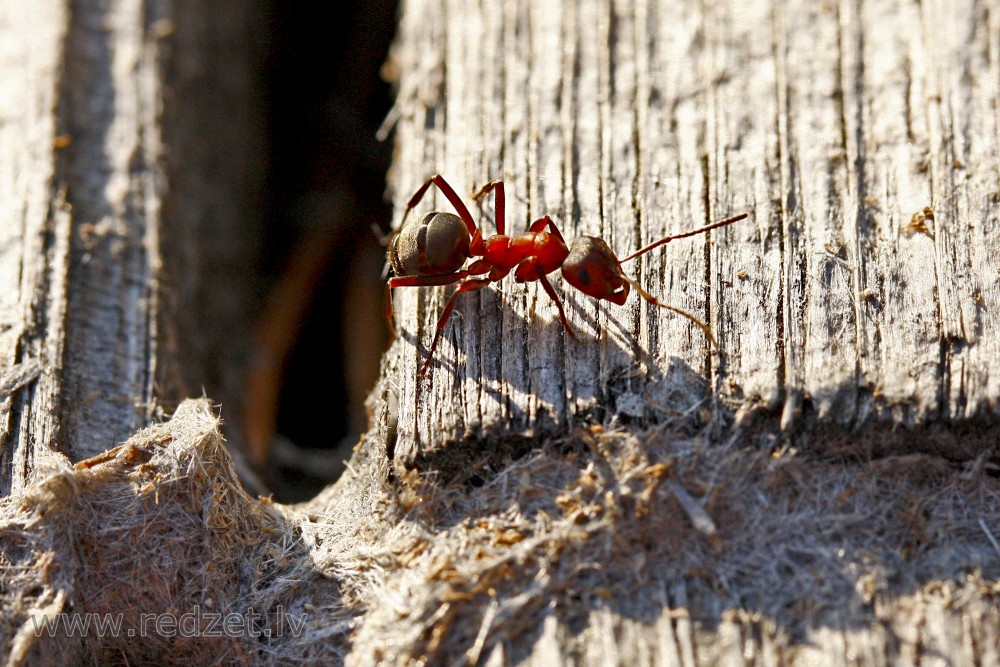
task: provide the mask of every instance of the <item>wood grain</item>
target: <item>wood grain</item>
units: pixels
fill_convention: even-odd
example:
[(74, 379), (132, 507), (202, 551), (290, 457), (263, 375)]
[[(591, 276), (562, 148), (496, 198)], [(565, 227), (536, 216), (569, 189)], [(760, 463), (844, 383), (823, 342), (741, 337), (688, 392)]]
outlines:
[(61, 193), (54, 187), (57, 150), (54, 145), (59, 132), (55, 110), (59, 100), (55, 77), (62, 64), (62, 42), (67, 21), (66, 8), (60, 3), (35, 3), (15, 10), (10, 6), (0, 10), (0, 24), (5, 26), (0, 55), (0, 155), (4, 156), (0, 163), (0, 365), (6, 377), (16, 378), (18, 368), (35, 367), (35, 372), (6, 384), (8, 390), (0, 399), (0, 492), (5, 495), (22, 487), (38, 448), (54, 448), (49, 439), (58, 426), (58, 416), (52, 408), (60, 385), (50, 372), (39, 373), (44, 366), (47, 372), (61, 355), (65, 337), (59, 319), (63, 310), (70, 228)]
[(126, 438), (149, 418), (153, 383), (156, 309), (154, 283), (161, 184), (157, 180), (158, 141), (157, 32), (162, 3), (125, 2), (102, 6), (84, 2), (44, 2), (1, 12), (6, 56), (0, 63), (6, 88), (0, 108), (0, 154), (4, 155), (0, 177), (0, 234), (4, 253), (0, 257), (0, 356), (4, 367), (39, 364), (42, 372), (4, 400), (0, 409), (0, 441), (4, 455), (0, 492), (16, 492), (29, 478), (35, 456), (49, 449), (78, 459), (95, 454)]
[(211, 12), (198, 2), (124, 1), (108, 3), (74, 0), (0, 9), (0, 318), (0, 496), (20, 490), (29, 478), (36, 453), (58, 450), (74, 461), (92, 456), (124, 440), (153, 417), (155, 400), (170, 407), (185, 396), (209, 391), (227, 403), (237, 425), (239, 380), (233, 372), (243, 344), (254, 294), (245, 276), (258, 237), (250, 192), (260, 191), (260, 120), (249, 122), (256, 106), (248, 103), (253, 50), (249, 36), (251, 11), (245, 3), (214, 3)]
[[(463, 194), (491, 178), (504, 178), (508, 189), (508, 226), (517, 232), (542, 214), (551, 213), (566, 235), (598, 234), (622, 255), (654, 239), (747, 210), (750, 220), (705, 236), (672, 243), (626, 266), (652, 293), (709, 321), (720, 345), (715, 351), (692, 323), (633, 298), (626, 306), (601, 305), (561, 284), (578, 343), (565, 336), (541, 287), (506, 281), (462, 300), (445, 334), (428, 383), (415, 380), (447, 289), (397, 290), (400, 337), (388, 358), (398, 383), (399, 452), (406, 458), (484, 432), (527, 434), (598, 420), (663, 418), (701, 405), (724, 417), (739, 411), (771, 415), (787, 433), (808, 425), (881, 435), (944, 424), (969, 424), (966, 444), (946, 437), (925, 447), (971, 457), (996, 433), (1000, 343), (996, 330), (1000, 266), (989, 254), (997, 236), (1000, 156), (997, 113), (1000, 10), (986, 2), (718, 2), (705, 5), (663, 2), (495, 3), (471, 8), (460, 2), (415, 0), (407, 3), (395, 58), (404, 74), (400, 84), (394, 188), (397, 212), (424, 178), (440, 172)], [(475, 212), (487, 232), (493, 233), (490, 204)], [(441, 196), (424, 208), (448, 208)]]
[[(415, 378), (448, 290), (407, 288), (396, 295), (400, 335), (385, 359), (382, 381), (371, 401), (374, 419), (345, 479), (295, 517), (321, 558), (309, 559), (328, 581), (362, 592), (349, 623), (325, 589), (306, 587), (313, 609), (374, 640), (332, 647), (359, 663), (388, 649), (418, 652), (441, 639), (431, 621), (461, 602), (483, 628), (455, 658), (501, 665), (522, 656), (528, 664), (779, 664), (1000, 661), (994, 521), (996, 497), (990, 449), (997, 435), (999, 265), (995, 256), (1000, 195), (1000, 10), (988, 0), (795, 3), (790, 0), (693, 2), (597, 0), (468, 4), (457, 0), (407, 0), (393, 61), (401, 80), (393, 187), (398, 211), (425, 177), (440, 171), (464, 194), (492, 177), (506, 179), (512, 230), (548, 212), (568, 235), (599, 234), (623, 255), (662, 236), (747, 210), (750, 220), (706, 236), (670, 244), (627, 266), (652, 293), (709, 321), (720, 348), (713, 350), (695, 325), (635, 298), (623, 308), (597, 303), (557, 283), (580, 341), (566, 337), (544, 292), (509, 280), (461, 300), (427, 382)], [(0, 10), (0, 495), (17, 495), (32, 479), (35, 460), (55, 450), (75, 459), (106, 449), (145, 422), (159, 366), (184, 356), (175, 386), (189, 386), (212, 355), (239, 353), (226, 345), (251, 297), (237, 286), (214, 301), (203, 293), (209, 271), (236, 276), (254, 235), (238, 238), (241, 190), (224, 176), (256, 184), (251, 142), (238, 153), (197, 152), (195, 144), (218, 126), (158, 112), (160, 101), (218, 84), (184, 46), (220, 37), (197, 6), (179, 2), (175, 81), (189, 85), (169, 93), (159, 88), (160, 40), (171, 31), (157, 2), (76, 2)], [(442, 561), (477, 563), (476, 542), (460, 538), (480, 521), (528, 511), (516, 504), (486, 514), (487, 494), (477, 495), (469, 448), (523, 451), (546, 439), (534, 462), (582, 466), (565, 485), (572, 491), (595, 458), (620, 453), (644, 426), (668, 421), (703, 426), (668, 458), (676, 466), (696, 455), (760, 455), (761, 479), (676, 480), (691, 507), (673, 517), (682, 525), (738, 481), (757, 496), (741, 515), (787, 512), (824, 537), (824, 557), (840, 557), (834, 529), (864, 533), (835, 512), (843, 496), (866, 474), (899, 505), (874, 507), (896, 533), (921, 532), (920, 499), (897, 497), (895, 483), (928, 474), (924, 486), (955, 520), (897, 554), (890, 539), (852, 554), (840, 577), (853, 585), (829, 610), (812, 609), (808, 594), (796, 602), (815, 622), (800, 638), (735, 588), (707, 597), (698, 572), (656, 571), (639, 592), (660, 614), (636, 616), (610, 591), (575, 600), (588, 614), (571, 626), (554, 613), (516, 644), (489, 634), (495, 591), (446, 599), (434, 540), (461, 544)], [(800, 462), (850, 452), (885, 454), (895, 446), (932, 452), (877, 461), (876, 469), (825, 460), (826, 472), (807, 474)], [(933, 559), (934, 581), (891, 583), (904, 558)], [(497, 584), (518, 586), (549, 568), (512, 559)], [(568, 432), (608, 435), (609, 450), (559, 450)], [(793, 515), (795, 494), (818, 493), (825, 491), (822, 517)], [(421, 535), (424, 563), (406, 565), (392, 538)], [(171, 172), (172, 232), (162, 226), (159, 165)], [(528, 487), (557, 519), (562, 486)], [(783, 551), (792, 585), (823, 578)], [(208, 342), (194, 330), (201, 316), (228, 323)], [(551, 565), (603, 569), (565, 549)], [(620, 501), (632, 492), (619, 482), (615, 489), (592, 488), (594, 498)], [(489, 490), (496, 499), (520, 483), (511, 476)], [(768, 553), (753, 552), (742, 565), (752, 575)], [(396, 599), (422, 602), (405, 622)], [(530, 540), (546, 545), (544, 511)], [(733, 521), (722, 504), (707, 515), (715, 522)], [(170, 133), (171, 154), (164, 159), (160, 131)], [(492, 230), (491, 207), (474, 212)], [(395, 456), (396, 476), (388, 477), (386, 455)], [(644, 432), (662, 446), (665, 430)], [(935, 474), (955, 484), (935, 488)]]
[[(566, 236), (599, 235), (623, 256), (658, 238), (745, 211), (750, 219), (704, 236), (669, 244), (625, 266), (651, 293), (708, 321), (720, 346), (715, 350), (692, 323), (634, 298), (623, 307), (596, 303), (555, 278), (579, 342), (564, 335), (554, 308), (539, 286), (506, 281), (461, 299), (426, 381), (416, 378), (449, 289), (397, 289), (398, 338), (385, 359), (383, 381), (373, 398), (375, 442), (383, 443), (400, 473), (412, 467), (444, 479), (467, 479), (470, 461), (497, 463), (586, 425), (633, 427), (672, 421), (715, 425), (713, 448), (742, 443), (854, 460), (886, 456), (890, 468), (914, 450), (995, 470), (1000, 342), (997, 332), (1000, 265), (992, 256), (1000, 228), (1000, 12), (995, 3), (750, 0), (702, 3), (610, 0), (540, 3), (515, 0), (471, 6), (456, 0), (407, 0), (393, 60), (400, 72), (396, 157), (391, 177), (398, 220), (411, 193), (432, 173), (442, 173), (461, 194), (498, 177), (507, 183), (507, 225), (516, 232), (543, 214), (551, 214)], [(983, 534), (969, 535), (939, 553), (934, 581), (862, 595), (870, 562), (856, 572), (859, 598), (820, 613), (805, 594), (797, 603), (810, 618), (823, 617), (802, 636), (736, 597), (689, 599), (683, 573), (665, 573), (660, 619), (634, 618), (612, 602), (573, 628), (554, 616), (546, 619), (529, 645), (498, 643), (482, 659), (488, 664), (813, 664), (911, 664), (944, 656), (957, 662), (996, 664), (997, 623), (994, 580), (964, 582), (944, 574), (946, 559), (973, 551), (992, 559)], [(472, 210), (488, 234), (494, 232), (491, 204)], [(423, 209), (449, 210), (439, 194)]]
[[(666, 605), (660, 617), (647, 621), (620, 616), (606, 610), (593, 612), (585, 631), (571, 637), (553, 616), (547, 617), (532, 651), (522, 664), (543, 666), (557, 664), (682, 666), (709, 665), (741, 666), (746, 665), (854, 665), (919, 664), (924, 660), (949, 659), (962, 664), (998, 665), (995, 625), (1000, 621), (994, 606), (974, 596), (970, 590), (925, 590), (882, 607), (878, 621), (866, 630), (848, 627), (846, 618), (832, 619), (829, 625), (810, 631), (807, 641), (793, 643), (772, 621), (736, 611), (724, 613), (712, 632), (698, 631), (701, 626), (692, 623), (686, 607), (672, 608)], [(962, 604), (963, 622), (958, 622), (946, 605), (963, 592), (971, 596)], [(506, 665), (501, 644), (489, 655), (486, 665)]]

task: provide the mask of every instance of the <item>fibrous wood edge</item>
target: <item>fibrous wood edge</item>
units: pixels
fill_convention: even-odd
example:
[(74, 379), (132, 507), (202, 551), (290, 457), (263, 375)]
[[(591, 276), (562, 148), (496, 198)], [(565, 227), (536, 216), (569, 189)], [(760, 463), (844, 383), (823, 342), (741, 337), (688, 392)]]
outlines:
[[(309, 504), (288, 508), (250, 498), (240, 488), (208, 400), (185, 402), (170, 422), (146, 428), (120, 447), (70, 467), (59, 454), (48, 457), (37, 479), (22, 494), (2, 500), (0, 648), (11, 664), (32, 664), (65, 655), (99, 663), (123, 655), (133, 664), (177, 659), (238, 664), (492, 664), (807, 665), (842, 660), (874, 665), (946, 658), (960, 664), (998, 664), (1000, 560), (986, 532), (1000, 532), (998, 482), (971, 468), (957, 470), (925, 455), (847, 467), (709, 446), (703, 436), (670, 430), (582, 431), (563, 441), (550, 441), (506, 467), (479, 466), (476, 483), (414, 473), (393, 481), (385, 456), (372, 456), (371, 441), (360, 446), (344, 478)], [(123, 628), (139, 628), (143, 617), (205, 611), (244, 614), (250, 609), (275, 622), (279, 608), (303, 627), (264, 638), (247, 633), (182, 640), (164, 633), (39, 637), (33, 628), (63, 612), (123, 614)]]
[[(219, 430), (219, 419), (206, 399), (183, 402), (170, 421), (141, 430), (122, 445), (72, 466), (59, 454), (41, 455), (38, 473), (23, 492), (0, 500), (0, 655), (6, 665), (71, 664), (303, 664), (328, 664), (342, 659), (348, 610), (340, 601), (337, 587), (314, 568), (300, 530), (269, 502), (250, 497), (241, 487)], [(220, 616), (241, 617), (243, 625), (226, 630)], [(316, 614), (304, 608), (305, 603), (322, 612), (322, 625), (314, 623)]]
[[(371, 601), (358, 619), (348, 664), (469, 661), (487, 664), (687, 664), (823, 664), (856, 658), (866, 664), (911, 663), (941, 655), (957, 662), (994, 664), (1000, 554), (993, 545), (1000, 487), (974, 463), (957, 468), (932, 455), (893, 456), (869, 463), (816, 462), (793, 452), (776, 455), (714, 443), (708, 431), (694, 436), (670, 429), (602, 431), (581, 430), (562, 440), (541, 439), (518, 458), (486, 441), (478, 453), (456, 450), (465, 465), (408, 471), (403, 478), (388, 478), (387, 496), (362, 492), (368, 507), (389, 508), (387, 532), (377, 533), (363, 557), (376, 565), (364, 598)], [(352, 504), (346, 486), (383, 473), (365, 458), (378, 450), (363, 442), (347, 479), (304, 508), (310, 515), (335, 517)], [(321, 567), (353, 572), (351, 559), (329, 553), (316, 558)], [(340, 532), (319, 522), (312, 528), (331, 539)]]

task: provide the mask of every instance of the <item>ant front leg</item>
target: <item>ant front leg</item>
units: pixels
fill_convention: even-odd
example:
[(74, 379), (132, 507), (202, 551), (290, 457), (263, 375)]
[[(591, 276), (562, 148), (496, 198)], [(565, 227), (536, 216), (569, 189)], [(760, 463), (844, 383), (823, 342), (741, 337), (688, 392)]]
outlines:
[(532, 256), (519, 263), (515, 271), (515, 280), (518, 282), (525, 282), (537, 280), (542, 286), (545, 291), (555, 303), (557, 307), (560, 320), (566, 331), (573, 340), (578, 340), (566, 317), (561, 300), (543, 271), (539, 267), (540, 258), (536, 256)]
[(400, 226), (402, 228), (409, 214), (419, 203), (430, 186), (435, 185), (447, 198), (468, 228), (470, 236), (474, 235), (477, 231), (477, 227), (468, 208), (454, 190), (441, 175), (437, 174), (426, 180), (409, 201)]
[(471, 278), (462, 283), (454, 292), (449, 299), (437, 323), (435, 333), (428, 354), (427, 358), (421, 366), (418, 372), (418, 377), (423, 377), (428, 369), (443, 330), (455, 307), (458, 296), (463, 293), (474, 291), (481, 289), (493, 282), (490, 278)]
[(502, 180), (495, 180), (486, 184), (478, 191), (472, 195), (473, 200), (478, 202), (490, 193), (491, 191), (495, 193), (495, 223), (498, 235), (505, 235), (505, 200), (504, 185)]

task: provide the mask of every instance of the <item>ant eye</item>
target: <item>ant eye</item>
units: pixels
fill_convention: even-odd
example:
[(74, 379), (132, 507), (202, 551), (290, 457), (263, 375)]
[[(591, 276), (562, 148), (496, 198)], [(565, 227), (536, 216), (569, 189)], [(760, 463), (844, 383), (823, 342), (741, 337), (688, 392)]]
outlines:
[(577, 275), (579, 282), (583, 285), (588, 285), (591, 280), (590, 272), (584, 268), (577, 271)]

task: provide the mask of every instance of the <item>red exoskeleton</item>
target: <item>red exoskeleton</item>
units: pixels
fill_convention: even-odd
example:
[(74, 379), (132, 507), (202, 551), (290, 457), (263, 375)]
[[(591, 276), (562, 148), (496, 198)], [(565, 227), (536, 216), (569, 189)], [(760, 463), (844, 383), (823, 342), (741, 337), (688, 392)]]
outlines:
[[(660, 302), (624, 273), (620, 265), (671, 241), (707, 232), (749, 217), (745, 213), (693, 230), (661, 239), (620, 260), (602, 239), (590, 236), (578, 236), (569, 247), (548, 214), (532, 223), (525, 234), (506, 236), (504, 184), (500, 180), (489, 182), (472, 196), (476, 202), (493, 191), (495, 198), (495, 218), (497, 234), (486, 238), (462, 200), (440, 174), (426, 181), (409, 200), (399, 232), (391, 238), (388, 251), (389, 263), (394, 273), (387, 283), (385, 311), (389, 324), (393, 328), (392, 289), (406, 286), (432, 286), (460, 283), (448, 300), (439, 318), (427, 358), (420, 367), (418, 376), (423, 376), (429, 367), (442, 332), (452, 313), (459, 295), (481, 289), (513, 272), (517, 282), (538, 281), (557, 306), (560, 320), (571, 337), (576, 338), (566, 318), (564, 308), (547, 275), (560, 268), (566, 282), (591, 297), (624, 305), (632, 287), (649, 303), (683, 315), (698, 325), (711, 340), (710, 327), (696, 317), (680, 309)], [(436, 185), (459, 214), (432, 212), (406, 225), (407, 216), (419, 203), (431, 185)]]

